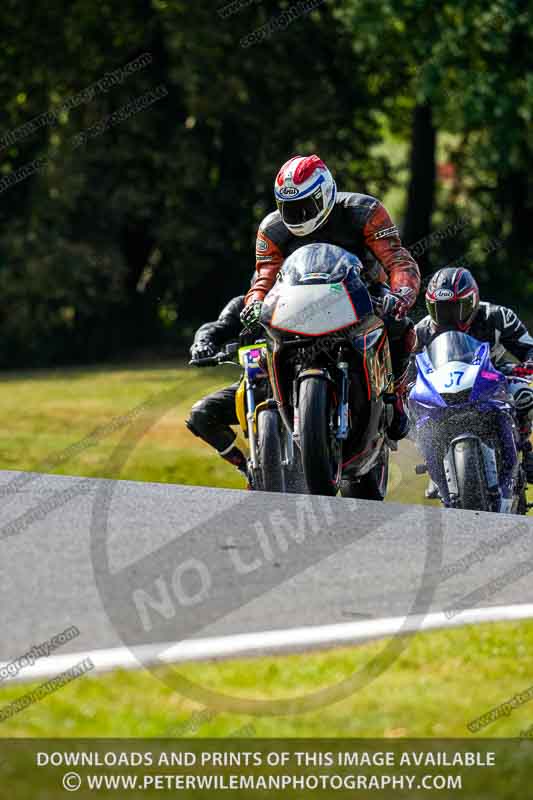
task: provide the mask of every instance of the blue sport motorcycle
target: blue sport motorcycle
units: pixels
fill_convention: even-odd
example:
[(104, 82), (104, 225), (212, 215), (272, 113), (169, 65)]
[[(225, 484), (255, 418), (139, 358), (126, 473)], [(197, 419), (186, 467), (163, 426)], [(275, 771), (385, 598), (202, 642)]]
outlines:
[(490, 344), (480, 342), (465, 333), (452, 331), (440, 334), (421, 354), (416, 356), (417, 380), (409, 395), (409, 413), (415, 424), (416, 443), (426, 462), (417, 472), (428, 472), (437, 487), (442, 503), (447, 507), (519, 514), (527, 514), (528, 506), (526, 496), (527, 483), (522, 461), (521, 438), (516, 419), (514, 404), (506, 376), (490, 362)]

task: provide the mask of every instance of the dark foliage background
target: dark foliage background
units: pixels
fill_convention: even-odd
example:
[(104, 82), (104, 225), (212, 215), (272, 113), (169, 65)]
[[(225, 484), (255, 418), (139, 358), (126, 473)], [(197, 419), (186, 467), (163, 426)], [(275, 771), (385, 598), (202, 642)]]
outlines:
[[(123, 3), (52, 0), (40, 2), (5, 0), (0, 9), (0, 80), (1, 136), (60, 104), (144, 53), (151, 53), (152, 63), (28, 136), (0, 150), (0, 179), (43, 156), (46, 166), (0, 192), (0, 364), (12, 366), (98, 360), (146, 350), (169, 353), (184, 345), (196, 324), (215, 316), (224, 302), (247, 286), (254, 267), (253, 246), (257, 222), (272, 206), (272, 181), (281, 163), (296, 152), (318, 152), (334, 171), (341, 188), (383, 195), (397, 189), (401, 198), (395, 214), (409, 245), (461, 219), (469, 222), (453, 235), (434, 236), (419, 261), (425, 273), (458, 258), (473, 266), (489, 298), (511, 303), (525, 316), (533, 312), (533, 13), (523, 0), (383, 0), (327, 0), (260, 43), (243, 48), (241, 39), (298, 3), (255, 0), (235, 14), (222, 17), (219, 3), (172, 0), (127, 0)], [(169, 93), (144, 109), (73, 148), (73, 138), (159, 85)]]

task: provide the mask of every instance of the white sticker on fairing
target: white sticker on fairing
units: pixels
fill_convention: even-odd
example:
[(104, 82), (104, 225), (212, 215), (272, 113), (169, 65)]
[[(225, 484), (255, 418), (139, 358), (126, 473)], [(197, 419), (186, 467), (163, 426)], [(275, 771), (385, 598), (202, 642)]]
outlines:
[(434, 387), (440, 394), (451, 394), (461, 392), (466, 389), (471, 389), (474, 384), (480, 368), (479, 365), (473, 365), (458, 361), (452, 361), (427, 376)]
[(329, 277), (330, 273), (328, 272), (321, 273), (319, 272), (315, 272), (313, 273), (308, 273), (301, 278), (302, 282), (305, 282), (313, 280), (322, 280), (327, 281)]
[(280, 289), (279, 297), (271, 323), (274, 328), (285, 330), (305, 335), (320, 335), (347, 327), (357, 322), (357, 317), (350, 299), (342, 284), (330, 284), (323, 285), (289, 286)]

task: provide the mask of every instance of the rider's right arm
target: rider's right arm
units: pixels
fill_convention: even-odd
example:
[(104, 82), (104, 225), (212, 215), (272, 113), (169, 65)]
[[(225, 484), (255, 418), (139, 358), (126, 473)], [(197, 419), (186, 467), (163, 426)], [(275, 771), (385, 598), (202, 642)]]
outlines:
[(256, 239), (256, 271), (255, 278), (245, 298), (245, 306), (257, 300), (262, 301), (275, 282), (284, 260), (282, 241), (287, 235), (286, 229), (277, 211), (266, 217), (260, 225)]
[(417, 373), (416, 362), (415, 358), (416, 354), (422, 352), (424, 348), (429, 342), (431, 337), (430, 326), (430, 318), (426, 317), (417, 324), (414, 329), (416, 338), (410, 357), (407, 376), (407, 385), (410, 386), (416, 381)]

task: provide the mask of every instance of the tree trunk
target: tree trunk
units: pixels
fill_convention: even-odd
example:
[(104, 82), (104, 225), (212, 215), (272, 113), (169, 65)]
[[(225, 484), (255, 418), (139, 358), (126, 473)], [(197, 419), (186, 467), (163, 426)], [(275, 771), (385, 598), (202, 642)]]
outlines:
[[(411, 138), (410, 167), (410, 177), (403, 234), (404, 243), (409, 247), (429, 235), (434, 204), (435, 188), (435, 175), (436, 131), (433, 124), (432, 109), (431, 104), (416, 105), (414, 111)], [(423, 273), (428, 273), (430, 269), (429, 254), (427, 250), (416, 257)]]
[(528, 274), (533, 256), (533, 248), (531, 234), (533, 227), (533, 203), (531, 199), (531, 180), (525, 171), (511, 171), (504, 181), (504, 188), (501, 194), (501, 217), (510, 223), (510, 231), (506, 244), (505, 254), (508, 265), (513, 265), (505, 281), (505, 290), (500, 285), (501, 279), (495, 281), (500, 292), (505, 291), (505, 297), (508, 302), (516, 302), (519, 298), (523, 303), (524, 295), (524, 276)]

